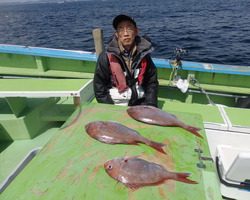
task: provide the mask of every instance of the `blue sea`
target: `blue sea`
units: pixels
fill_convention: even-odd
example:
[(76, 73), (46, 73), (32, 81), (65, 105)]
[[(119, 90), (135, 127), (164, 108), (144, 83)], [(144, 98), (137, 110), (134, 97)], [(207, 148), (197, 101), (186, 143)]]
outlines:
[(0, 4), (0, 43), (64, 49), (69, 49), (90, 51), (94, 51), (94, 44), (91, 31), (95, 28), (102, 28), (104, 33), (104, 40), (106, 45), (114, 32), (112, 25), (112, 19), (118, 14), (127, 14), (133, 17), (137, 22), (141, 35), (147, 35), (152, 40), (155, 50), (152, 56), (162, 58), (171, 58), (175, 48), (184, 48), (189, 52), (182, 58), (185, 60), (215, 63), (242, 65), (250, 66), (250, 0), (146, 0), (142, 1), (128, 0), (124, 1), (114, 0), (87, 0), (70, 2), (64, 1), (45, 3), (36, 3)]

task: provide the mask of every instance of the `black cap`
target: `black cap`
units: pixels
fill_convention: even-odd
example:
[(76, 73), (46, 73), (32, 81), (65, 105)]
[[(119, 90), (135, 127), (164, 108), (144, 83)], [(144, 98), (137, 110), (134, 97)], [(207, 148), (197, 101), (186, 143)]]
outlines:
[(136, 27), (137, 27), (136, 24), (137, 23), (133, 20), (134, 19), (126, 15), (119, 15), (117, 16), (113, 19), (113, 25), (114, 29), (117, 29), (118, 24), (123, 21), (129, 21)]

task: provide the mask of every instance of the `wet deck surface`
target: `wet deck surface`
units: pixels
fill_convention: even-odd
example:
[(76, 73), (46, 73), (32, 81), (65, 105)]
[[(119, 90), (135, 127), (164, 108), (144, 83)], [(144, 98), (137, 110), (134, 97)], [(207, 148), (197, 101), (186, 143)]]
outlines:
[[(77, 110), (66, 123), (66, 127), (58, 131), (44, 148), (31, 162), (6, 190), (1, 195), (1, 199), (105, 199), (191, 199), (209, 199), (220, 199), (220, 195), (218, 191), (215, 169), (211, 161), (203, 161), (207, 168), (203, 169), (197, 167), (197, 163), (199, 163), (198, 156), (194, 149), (202, 149), (202, 156), (210, 156), (200, 115), (192, 115), (188, 113), (182, 113), (174, 112), (177, 116), (188, 124), (203, 128), (200, 132), (205, 138), (202, 140), (182, 129), (173, 127), (162, 127), (144, 124), (136, 121), (129, 117), (126, 111), (126, 107), (122, 107), (109, 105), (104, 105), (92, 103), (92, 104), (82, 106), (81, 113)], [(183, 172), (191, 172), (190, 179), (197, 181), (200, 184), (192, 185), (174, 181), (168, 181), (162, 185), (142, 188), (135, 191), (132, 191), (109, 177), (104, 170), (103, 165), (105, 161), (116, 157), (129, 156), (134, 156), (138, 155), (142, 158), (162, 165), (170, 171)], [(110, 145), (102, 143), (91, 138), (87, 135), (84, 129), (85, 124), (96, 120), (109, 120), (116, 121), (136, 130), (142, 135), (153, 140), (167, 144), (165, 148), (167, 155), (157, 152), (153, 149), (145, 145)]]

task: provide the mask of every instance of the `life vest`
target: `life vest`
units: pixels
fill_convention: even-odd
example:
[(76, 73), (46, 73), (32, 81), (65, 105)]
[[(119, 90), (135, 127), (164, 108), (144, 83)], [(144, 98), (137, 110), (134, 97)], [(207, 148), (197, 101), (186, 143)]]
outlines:
[(142, 60), (140, 64), (141, 64), (141, 67), (139, 69), (139, 73), (135, 73), (135, 76), (133, 81), (130, 81), (130, 83), (128, 87), (127, 83), (126, 78), (121, 66), (118, 59), (115, 55), (108, 53), (108, 57), (110, 65), (110, 69), (112, 74), (112, 78), (114, 86), (118, 89), (119, 93), (121, 93), (127, 90), (129, 86), (131, 87), (131, 86), (137, 82), (138, 82), (138, 85), (141, 85), (143, 82), (144, 75), (146, 71), (147, 65), (147, 61), (145, 57)]

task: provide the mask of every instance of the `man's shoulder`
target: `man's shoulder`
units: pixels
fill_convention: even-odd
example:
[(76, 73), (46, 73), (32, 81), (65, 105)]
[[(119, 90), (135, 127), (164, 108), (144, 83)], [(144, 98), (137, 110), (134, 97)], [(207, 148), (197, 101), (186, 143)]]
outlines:
[(154, 49), (150, 40), (149, 39), (142, 36), (137, 36), (136, 40), (137, 46), (139, 51), (142, 52), (142, 51), (147, 52), (147, 54), (152, 52)]
[(107, 56), (107, 52), (108, 51), (104, 50), (99, 54), (98, 58), (99, 62), (100, 60), (104, 60), (105, 59), (106, 61)]

